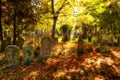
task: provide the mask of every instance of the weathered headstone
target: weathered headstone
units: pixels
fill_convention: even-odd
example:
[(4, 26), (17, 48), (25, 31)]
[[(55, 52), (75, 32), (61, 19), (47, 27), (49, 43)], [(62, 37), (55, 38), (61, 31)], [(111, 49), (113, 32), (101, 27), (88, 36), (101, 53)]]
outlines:
[(5, 60), (7, 64), (7, 68), (8, 67), (19, 65), (19, 47), (18, 47), (15, 45), (8, 45), (5, 49), (4, 53), (5, 51)]
[(40, 47), (41, 38), (44, 34), (44, 30), (42, 29), (38, 29), (40, 30), (35, 31), (35, 35), (34, 40), (33, 38), (35, 45), (34, 43), (34, 47)]
[(91, 30), (88, 34), (88, 41), (91, 42), (92, 40), (92, 32)]
[(23, 59), (23, 63), (25, 64), (29, 64), (32, 60), (33, 62), (34, 57), (34, 53), (33, 48), (31, 45), (28, 45), (24, 47)]
[(83, 48), (84, 44), (82, 35), (80, 35), (78, 41), (78, 54), (84, 53), (83, 52)]
[(98, 43), (101, 45), (103, 41), (103, 37), (101, 31), (98, 31)]
[(40, 55), (42, 58), (46, 58), (50, 56), (51, 51), (51, 47), (52, 45), (50, 37), (45, 36), (45, 38), (44, 36), (41, 40), (41, 48)]
[(68, 25), (64, 25), (61, 27), (62, 35), (62, 41), (64, 42), (68, 41), (68, 28), (69, 26)]

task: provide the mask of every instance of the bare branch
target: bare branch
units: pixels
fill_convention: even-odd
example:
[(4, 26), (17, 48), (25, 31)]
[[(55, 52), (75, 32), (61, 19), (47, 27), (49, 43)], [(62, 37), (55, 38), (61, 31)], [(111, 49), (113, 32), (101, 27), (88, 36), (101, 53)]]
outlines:
[(63, 4), (61, 6), (57, 12), (55, 13), (59, 14), (62, 9), (66, 4), (65, 5), (66, 0), (64, 0)]
[(54, 0), (51, 0), (52, 10), (52, 14), (55, 14), (54, 5)]

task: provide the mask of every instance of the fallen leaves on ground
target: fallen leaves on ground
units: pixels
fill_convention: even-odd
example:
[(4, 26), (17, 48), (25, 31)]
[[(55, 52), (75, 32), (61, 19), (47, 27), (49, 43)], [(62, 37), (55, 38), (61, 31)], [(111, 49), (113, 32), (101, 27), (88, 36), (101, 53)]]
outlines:
[[(76, 43), (70, 43), (72, 44), (65, 43), (67, 44), (60, 44), (56, 46), (56, 49), (54, 49), (56, 52), (56, 54), (58, 50), (60, 54), (61, 53), (63, 54), (57, 55), (55, 56), (57, 57), (51, 57), (44, 62), (33, 62), (29, 65), (25, 66), (20, 66), (9, 68), (4, 69), (0, 70), (0, 80), (20, 80), (120, 80), (120, 52), (118, 49), (117, 51), (113, 48), (112, 48), (110, 53), (106, 53), (106, 55), (102, 54), (104, 53), (99, 53), (92, 51), (94, 52), (86, 53), (82, 54), (78, 56), (74, 51), (75, 50), (77, 50), (76, 45)], [(72, 46), (67, 46), (67, 45), (71, 45)], [(68, 51), (64, 51), (67, 50), (68, 48)], [(60, 48), (61, 50), (58, 49)], [(65, 53), (62, 53), (63, 52)], [(72, 53), (69, 53), (70, 52)]]

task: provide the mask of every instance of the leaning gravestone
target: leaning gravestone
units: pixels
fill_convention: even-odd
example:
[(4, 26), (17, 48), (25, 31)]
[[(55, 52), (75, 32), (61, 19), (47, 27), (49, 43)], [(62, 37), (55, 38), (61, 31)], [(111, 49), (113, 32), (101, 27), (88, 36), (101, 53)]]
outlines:
[(50, 56), (51, 50), (52, 42), (50, 37), (45, 36), (45, 38), (44, 36), (41, 40), (41, 48), (40, 55), (42, 58), (46, 58)]
[(8, 45), (5, 49), (4, 53), (5, 51), (5, 58), (4, 58), (7, 64), (6, 66), (9, 67), (19, 65), (19, 47), (18, 47), (15, 45)]
[(28, 45), (24, 47), (23, 60), (24, 65), (25, 64), (29, 64), (32, 60), (33, 62), (34, 56), (33, 51), (34, 53), (33, 48), (31, 45)]

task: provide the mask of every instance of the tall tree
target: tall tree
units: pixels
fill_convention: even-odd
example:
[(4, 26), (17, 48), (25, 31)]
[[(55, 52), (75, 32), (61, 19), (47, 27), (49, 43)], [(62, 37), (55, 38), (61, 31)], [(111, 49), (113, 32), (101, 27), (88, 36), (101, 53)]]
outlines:
[(13, 3), (14, 12), (13, 19), (13, 44), (16, 44), (16, 37), (17, 39), (16, 28), (17, 28), (16, 25), (16, 16), (17, 18), (16, 13), (16, 0), (14, 0)]
[(2, 19), (1, 21), (2, 17), (2, 0), (0, 0), (0, 38), (1, 44), (1, 48), (2, 50), (3, 41), (2, 28)]
[(58, 17), (62, 9), (68, 4), (70, 3), (66, 1), (68, 0), (64, 0), (62, 4), (58, 9), (58, 10), (55, 11), (55, 4), (54, 0), (51, 0), (51, 4), (52, 10), (53, 20), (52, 33), (52, 38), (54, 38), (55, 30), (56, 30), (56, 26), (58, 18)]
[[(11, 25), (13, 26), (11, 31), (13, 31), (12, 34), (13, 32), (12, 36), (13, 34), (13, 39), (12, 43), (15, 44), (16, 44), (16, 38), (17, 38), (19, 34), (21, 34), (23, 30), (27, 31), (32, 29), (33, 31), (33, 27), (32, 24), (33, 26), (36, 22), (36, 15), (33, 9), (32, 1), (30, 0), (18, 0), (20, 1), (16, 0), (6, 0), (5, 4), (7, 12), (5, 16), (5, 17), (9, 18), (5, 20), (4, 18), (4, 24)], [(8, 29), (10, 29), (9, 27)], [(27, 6), (24, 6), (25, 5)]]

